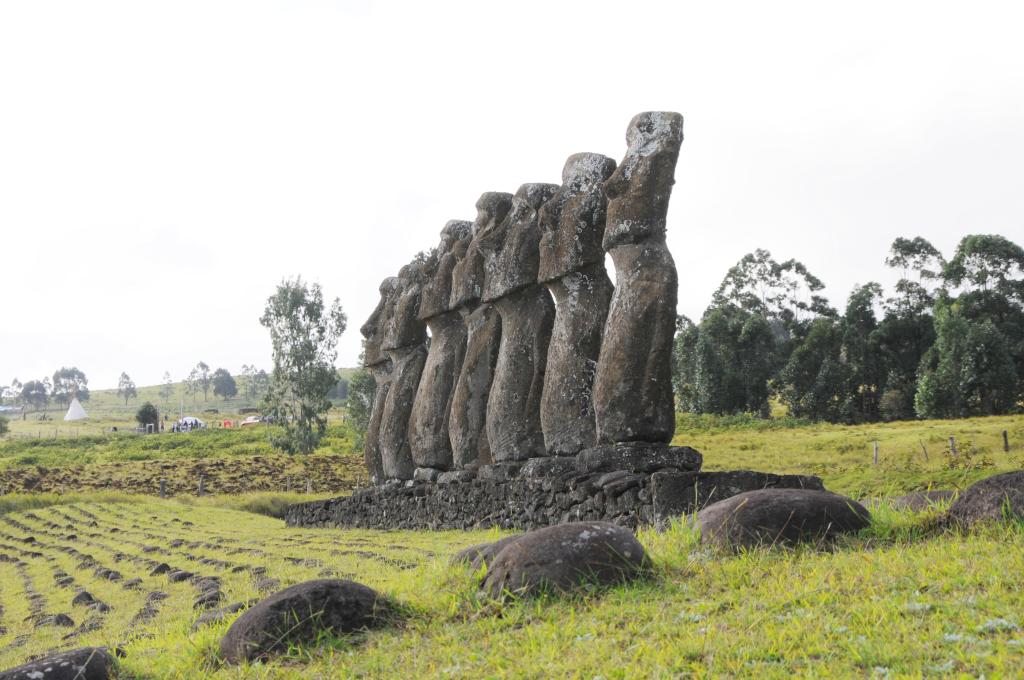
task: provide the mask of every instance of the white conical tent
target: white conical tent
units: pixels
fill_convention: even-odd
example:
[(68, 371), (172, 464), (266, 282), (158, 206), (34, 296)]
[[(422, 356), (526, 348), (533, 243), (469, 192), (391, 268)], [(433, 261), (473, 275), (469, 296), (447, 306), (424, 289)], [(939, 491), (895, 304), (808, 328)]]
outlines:
[(88, 418), (87, 414), (76, 397), (74, 398), (71, 403), (67, 412), (64, 418), (65, 421), (74, 421)]

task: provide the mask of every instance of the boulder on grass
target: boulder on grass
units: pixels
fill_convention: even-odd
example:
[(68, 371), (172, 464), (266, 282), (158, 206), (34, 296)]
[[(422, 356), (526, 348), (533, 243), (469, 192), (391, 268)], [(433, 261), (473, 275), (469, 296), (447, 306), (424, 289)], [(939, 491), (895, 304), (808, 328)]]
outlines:
[(1024, 471), (1016, 471), (993, 476), (980, 481), (964, 490), (950, 507), (948, 517), (952, 523), (967, 527), (981, 521), (1000, 521), (1008, 519), (1024, 519)]
[(475, 545), (465, 548), (454, 555), (451, 560), (452, 564), (469, 564), (476, 570), (483, 564), (490, 564), (498, 553), (506, 546), (522, 537), (522, 535), (516, 535), (503, 538), (495, 542), (485, 543)]
[(116, 677), (116, 665), (114, 657), (103, 648), (97, 647), (86, 647), (38, 659), (6, 671), (0, 671), (0, 680), (106, 680)]
[(226, 661), (234, 663), (264, 658), (275, 652), (286, 650), (291, 644), (313, 642), (323, 633), (339, 635), (374, 626), (382, 622), (388, 605), (375, 591), (364, 585), (347, 580), (319, 579), (294, 585), (255, 604), (235, 620), (221, 641), (221, 655)]
[(954, 490), (931, 490), (927, 491), (919, 491), (889, 499), (889, 504), (893, 509), (919, 512), (928, 510), (941, 503), (944, 503), (953, 499), (955, 495)]
[(739, 494), (708, 506), (697, 514), (697, 522), (701, 530), (701, 543), (734, 550), (759, 546), (790, 545), (805, 541), (827, 541), (840, 534), (856, 532), (870, 524), (870, 513), (859, 503), (849, 498), (829, 492), (807, 489), (762, 489)]
[(520, 595), (532, 595), (547, 591), (569, 592), (591, 585), (602, 586), (625, 582), (638, 577), (649, 562), (643, 547), (629, 530), (608, 522), (593, 521), (562, 524), (531, 531), (511, 541), (496, 554), (489, 566), (483, 584), (483, 589), (497, 599), (507, 594)]

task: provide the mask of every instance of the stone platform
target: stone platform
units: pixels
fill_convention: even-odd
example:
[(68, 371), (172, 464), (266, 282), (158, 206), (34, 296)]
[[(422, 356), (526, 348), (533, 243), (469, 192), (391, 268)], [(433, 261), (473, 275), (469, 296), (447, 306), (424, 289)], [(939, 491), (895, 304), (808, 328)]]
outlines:
[(539, 466), (526, 466), (527, 476), (464, 479), (450, 474), (437, 481), (413, 481), (357, 490), (351, 496), (290, 506), (284, 518), (289, 526), (419, 530), (473, 529), (495, 527), (526, 530), (578, 520), (605, 520), (633, 528), (663, 524), (694, 512), (713, 502), (748, 491), (766, 488), (789, 488), (824, 489), (821, 479), (813, 476), (781, 475), (750, 471), (711, 472), (663, 470), (649, 472), (622, 470), (607, 471), (553, 470), (543, 476), (529, 476), (530, 470)]

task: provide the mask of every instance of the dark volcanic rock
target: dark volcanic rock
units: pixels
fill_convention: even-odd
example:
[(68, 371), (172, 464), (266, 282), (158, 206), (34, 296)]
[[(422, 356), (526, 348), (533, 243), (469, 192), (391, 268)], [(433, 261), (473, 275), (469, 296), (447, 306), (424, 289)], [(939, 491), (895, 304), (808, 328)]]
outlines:
[(870, 522), (870, 513), (860, 504), (849, 498), (828, 492), (802, 489), (764, 489), (740, 494), (708, 506), (697, 514), (697, 522), (700, 526), (702, 543), (735, 550), (759, 546), (790, 545), (804, 541), (826, 541), (844, 533), (854, 533), (868, 526)]
[(193, 624), (191, 628), (193, 632), (204, 626), (216, 624), (226, 620), (229, 616), (255, 604), (259, 600), (251, 600), (247, 602), (238, 602), (215, 609), (207, 611), (200, 615)]
[(416, 393), (426, 359), (427, 351), (423, 344), (388, 351), (393, 361), (392, 377), (381, 419), (378, 438), (384, 477), (389, 479), (411, 480), (415, 467), (412, 457), (408, 439), (408, 426)]
[(5, 671), (0, 671), (0, 680), (107, 680), (116, 677), (116, 660), (102, 647), (87, 647), (45, 657)]
[(389, 277), (382, 282), (379, 288), (380, 299), (373, 313), (359, 330), (364, 339), (364, 364), (370, 371), (376, 383), (375, 396), (365, 437), (364, 456), (370, 478), (375, 482), (383, 481), (383, 467), (379, 445), (379, 434), (382, 416), (390, 385), (390, 380), (393, 366), (391, 360), (381, 348), (385, 332), (389, 325), (400, 290), (398, 277)]
[(937, 504), (946, 502), (954, 499), (957, 493), (952, 490), (930, 490), (928, 491), (919, 491), (889, 499), (889, 505), (894, 509), (915, 511), (917, 512), (931, 509)]
[(664, 524), (693, 513), (713, 503), (745, 492), (769, 488), (807, 489), (825, 491), (822, 481), (819, 477), (794, 475), (780, 475), (751, 471), (720, 471), (716, 472), (658, 472), (651, 476), (650, 489), (655, 523)]
[(315, 642), (320, 634), (327, 632), (336, 636), (379, 624), (386, 613), (386, 604), (372, 589), (352, 581), (324, 579), (298, 584), (273, 595), (250, 608), (235, 620), (221, 641), (221, 655), (226, 661), (234, 663), (261, 658), (288, 648), (292, 644)]
[(412, 410), (409, 429), (410, 448), (414, 463), (418, 466), (449, 470), (453, 464), (449, 424), (456, 381), (462, 369), (467, 340), (466, 326), (459, 311), (453, 311), (434, 316), (427, 320), (431, 333), (431, 341)]
[(634, 117), (627, 133), (628, 150), (623, 161), (603, 186), (609, 199), (603, 245), (614, 260), (616, 287), (610, 306), (594, 383), (594, 403), (599, 443), (636, 441), (669, 442), (674, 432), (674, 406), (671, 379), (671, 355), (675, 331), (678, 284), (675, 263), (665, 244), (665, 223), (675, 167), (682, 141), (682, 116), (668, 112), (645, 112)]
[(462, 367), (454, 391), (449, 421), (449, 433), (451, 442), (454, 466), (460, 470), (477, 463), (489, 463), (491, 459), (486, 432), (486, 416), (488, 399), (498, 355), (501, 335), (501, 318), (492, 304), (482, 304), (471, 312), (464, 309), (463, 314), (467, 332), (467, 345)]
[(521, 472), (522, 464), (512, 461), (505, 461), (481, 466), (477, 471), (477, 478), (483, 481), (493, 481), (500, 482), (509, 480), (518, 476)]
[(1024, 471), (1015, 471), (996, 475), (977, 482), (963, 491), (950, 507), (948, 517), (951, 522), (966, 527), (981, 521), (999, 521), (1024, 518)]
[(547, 288), (555, 300), (555, 315), (547, 358), (540, 415), (546, 451), (553, 455), (574, 455), (586, 448), (595, 446), (597, 442), (595, 413), (593, 403), (593, 387), (607, 315), (614, 288), (606, 273), (602, 262), (546, 283)]
[(576, 470), (576, 462), (575, 457), (566, 457), (551, 456), (545, 457), (532, 458), (526, 461), (518, 474), (523, 477), (532, 477), (536, 478), (553, 477), (575, 472)]
[(629, 530), (606, 522), (576, 522), (549, 527), (530, 532), (509, 543), (495, 556), (490, 564), (482, 587), (494, 597), (500, 597), (508, 593), (516, 595), (532, 595), (546, 590), (571, 591), (587, 585), (607, 585), (624, 582), (637, 577), (647, 563), (647, 557), (643, 547)]
[(674, 469), (680, 471), (698, 471), (702, 464), (702, 455), (691, 447), (638, 443), (599, 446), (582, 451), (576, 458), (576, 467), (579, 472), (606, 472), (620, 470), (649, 473), (664, 469)]
[(87, 591), (81, 591), (71, 601), (72, 606), (88, 606), (97, 602), (95, 598)]
[(364, 459), (370, 479), (373, 483), (380, 483), (385, 479), (380, 446), (380, 431), (384, 410), (391, 387), (394, 366), (390, 359), (369, 367), (369, 370), (375, 381), (374, 399), (364, 441)]

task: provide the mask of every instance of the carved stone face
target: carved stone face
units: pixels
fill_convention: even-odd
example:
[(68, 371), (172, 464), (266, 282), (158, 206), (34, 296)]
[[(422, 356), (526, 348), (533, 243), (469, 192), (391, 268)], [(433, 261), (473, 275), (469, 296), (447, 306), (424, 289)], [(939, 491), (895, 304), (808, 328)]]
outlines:
[(551, 199), (541, 208), (539, 215), (541, 233), (539, 281), (550, 281), (603, 261), (604, 257), (602, 242), (605, 225), (607, 201), (602, 185), (615, 171), (615, 161), (603, 155), (591, 153), (581, 153), (570, 156), (565, 163), (562, 175), (563, 184)]
[(494, 236), (481, 238), (481, 248), (485, 256), (484, 262), (485, 278), (482, 300), (491, 301), (537, 282), (540, 253), (540, 233), (538, 211), (555, 193), (559, 187), (553, 184), (529, 183), (521, 186), (512, 200), (512, 206), (500, 229), (494, 231)]
[(465, 256), (453, 269), (450, 308), (453, 309), (472, 304), (479, 300), (483, 290), (484, 275), (483, 266), (483, 254), (481, 250), (481, 240), (493, 239), (495, 232), (499, 229), (511, 206), (512, 194), (496, 192), (483, 193), (476, 205), (478, 213), (473, 225), (473, 236)]
[(395, 277), (388, 277), (379, 285), (380, 299), (376, 308), (360, 329), (360, 333), (364, 338), (364, 365), (368, 367), (387, 361), (387, 357), (381, 353), (381, 344), (384, 333), (390, 321), (399, 288), (399, 279)]
[(441, 234), (441, 240), (437, 253), (437, 265), (433, 274), (426, 282), (423, 287), (418, 318), (426, 320), (452, 310), (450, 303), (453, 270), (465, 255), (471, 238), (473, 222), (453, 220), (447, 223)]
[(604, 185), (609, 203), (603, 246), (605, 250), (621, 245), (651, 241), (664, 241), (667, 210), (673, 184), (675, 168), (683, 138), (683, 117), (675, 112), (647, 112), (639, 114), (631, 121), (627, 134), (628, 149), (622, 162)]
[(400, 271), (398, 278), (398, 289), (393, 313), (385, 331), (381, 345), (381, 349), (386, 351), (419, 344), (426, 340), (425, 327), (418, 317), (422, 287), (425, 277), (425, 266), (417, 261), (404, 266)]

